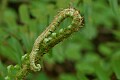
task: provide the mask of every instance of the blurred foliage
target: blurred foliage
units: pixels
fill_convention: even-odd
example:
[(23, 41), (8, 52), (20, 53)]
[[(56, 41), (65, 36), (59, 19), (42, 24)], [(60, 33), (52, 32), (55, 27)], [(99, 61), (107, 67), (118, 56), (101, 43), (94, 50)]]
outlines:
[[(68, 7), (70, 3), (76, 8), (77, 8), (84, 17), (85, 21), (85, 26), (80, 31), (76, 33), (71, 37), (60, 44), (54, 47), (48, 54), (44, 56), (43, 64), (43, 68), (41, 72), (30, 74), (26, 77), (26, 80), (116, 80), (120, 79), (120, 0), (0, 0), (0, 80), (4, 80), (4, 76), (5, 77), (7, 72), (5, 67), (11, 64), (21, 64), (21, 56), (26, 53), (30, 53), (34, 41), (37, 37), (50, 23), (54, 17), (57, 13), (57, 11), (59, 11), (63, 8), (64, 8)], [(68, 25), (70, 23), (70, 19), (66, 19), (60, 26), (64, 27)]]

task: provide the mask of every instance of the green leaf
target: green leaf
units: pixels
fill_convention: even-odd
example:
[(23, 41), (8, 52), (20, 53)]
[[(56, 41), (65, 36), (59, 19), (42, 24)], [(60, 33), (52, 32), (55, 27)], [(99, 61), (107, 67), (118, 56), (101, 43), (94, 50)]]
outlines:
[(37, 76), (36, 80), (49, 80), (46, 74), (42, 72)]
[(102, 62), (100, 60), (96, 60), (93, 64), (94, 69), (95, 73), (97, 76), (99, 80), (110, 80), (110, 77), (107, 72), (102, 66)]
[(76, 66), (76, 70), (84, 74), (90, 74), (94, 72), (93, 66), (91, 64), (84, 62), (80, 62), (82, 63), (77, 63)]
[(29, 15), (28, 6), (29, 5), (23, 4), (21, 6), (20, 4), (19, 10), (19, 14), (21, 22), (26, 23), (24, 24), (28, 24), (30, 19)]
[(14, 52), (16, 51), (13, 51), (10, 47), (2, 45), (1, 47), (0, 45), (0, 49), (1, 53), (0, 54), (9, 59), (17, 63), (18, 63), (18, 60), (16, 56), (18, 55)]
[(4, 78), (0, 76), (0, 80), (4, 80)]
[(8, 26), (12, 29), (14, 29), (16, 26), (16, 22), (17, 16), (15, 12), (16, 11), (14, 11), (10, 9), (9, 9), (5, 11), (4, 14), (4, 18), (3, 19), (4, 21), (7, 25)]
[[(64, 8), (68, 6), (70, 1), (71, 0), (57, 0), (57, 6), (60, 8)], [(63, 4), (64, 3), (66, 4)]]
[[(23, 54), (22, 48), (20, 44), (15, 38), (11, 37), (10, 40), (9, 38), (7, 42), (3, 42), (0, 47), (1, 54), (0, 52), (0, 54), (9, 59), (20, 64), (21, 62), (21, 57)], [(14, 45), (13, 46), (13, 44), (14, 44)]]
[(118, 23), (120, 27), (120, 17), (119, 13), (120, 15), (119, 10), (118, 0), (109, 0), (110, 6), (112, 7), (113, 13), (114, 11), (116, 18), (118, 19)]
[(115, 73), (118, 79), (120, 79), (120, 51), (118, 51), (115, 53), (114, 54), (112, 57), (111, 62), (113, 70)]
[(52, 58), (56, 61), (61, 62), (63, 62), (65, 57), (64, 54), (65, 56), (64, 51), (62, 47), (64, 47), (60, 44), (56, 45), (53, 49), (53, 53), (51, 54), (53, 54)]
[[(17, 63), (21, 63), (21, 57), (24, 53), (22, 48), (22, 44), (19, 43), (18, 40), (14, 39), (16, 38), (11, 38), (10, 40), (9, 38), (8, 44), (10, 48), (14, 51), (16, 58), (16, 60), (19, 62)], [(16, 45), (13, 45), (14, 44)]]
[(68, 44), (65, 51), (65, 55), (67, 59), (75, 61), (80, 59), (81, 57), (79, 52), (80, 48), (80, 45), (73, 43), (69, 43), (71, 44)]
[(115, 35), (116, 39), (119, 39), (120, 41), (120, 30), (114, 30), (113, 33)]
[(21, 33), (20, 36), (22, 40), (24, 48), (27, 52), (30, 52), (32, 48), (34, 41), (32, 40), (35, 40), (33, 36), (32, 39), (29, 34), (23, 33)]
[(92, 13), (93, 15), (92, 5), (92, 1), (90, 0), (86, 0), (88, 1), (84, 0), (84, 10), (85, 20), (84, 18), (85, 22), (85, 27), (83, 29), (83, 34), (87, 37), (85, 38), (91, 39), (95, 38), (97, 36), (97, 32), (96, 28), (93, 24), (93, 20), (92, 15), (93, 17)]
[(106, 56), (110, 56), (112, 53), (112, 49), (108, 46), (104, 44), (100, 44), (99, 47), (99, 49), (100, 53)]
[(118, 15), (118, 10), (119, 8), (118, 4), (118, 0), (109, 0), (110, 5), (112, 8), (114, 13)]
[(59, 78), (59, 80), (77, 80), (76, 76), (71, 74), (61, 74)]
[[(10, 65), (7, 67), (8, 74), (5, 78), (6, 80), (14, 80), (16, 75), (20, 69), (20, 65), (14, 65), (16, 66)], [(8, 78), (9, 78), (10, 79), (8, 79)]]
[(79, 72), (77, 70), (77, 76), (78, 80), (88, 80), (86, 76), (85, 77), (85, 73)]
[(5, 77), (7, 72), (7, 71), (3, 63), (0, 61), (0, 75), (1, 77)]
[[(37, 1), (35, 2), (33, 1), (30, 6), (30, 12), (33, 17), (35, 17), (38, 22), (41, 23), (40, 25), (46, 24), (47, 22), (48, 17), (48, 13), (50, 13), (48, 9), (47, 10), (47, 6), (43, 3), (40, 2), (42, 1)], [(44, 5), (44, 9), (43, 7)], [(52, 12), (51, 11), (51, 13), (52, 13)]]

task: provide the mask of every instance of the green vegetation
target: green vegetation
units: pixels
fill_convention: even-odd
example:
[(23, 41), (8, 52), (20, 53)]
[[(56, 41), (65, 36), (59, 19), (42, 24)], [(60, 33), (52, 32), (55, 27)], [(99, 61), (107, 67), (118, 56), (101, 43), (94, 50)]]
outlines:
[[(78, 10), (80, 10), (80, 14), (85, 17), (84, 18), (84, 28), (82, 28), (76, 33), (75, 33), (61, 43), (57, 45), (48, 52), (48, 54), (45, 54), (41, 62), (42, 66), (42, 70), (38, 72), (32, 72), (32, 71), (22, 80), (119, 80), (120, 78), (120, 14), (120, 1), (118, 0), (0, 0), (0, 80), (4, 80), (4, 79), (8, 74), (11, 75), (15, 75), (17, 70), (21, 67), (17, 66), (22, 64), (21, 58), (24, 54), (29, 53), (31, 52), (35, 39), (39, 36), (52, 21), (53, 20), (55, 15), (60, 11), (68, 7), (71, 1), (73, 7), (74, 7)], [(69, 18), (67, 18), (60, 24), (60, 28), (65, 28), (70, 24), (72, 20)], [(8, 65), (15, 65), (13, 70), (13, 66), (11, 67)], [(8, 72), (7, 68), (11, 68)]]

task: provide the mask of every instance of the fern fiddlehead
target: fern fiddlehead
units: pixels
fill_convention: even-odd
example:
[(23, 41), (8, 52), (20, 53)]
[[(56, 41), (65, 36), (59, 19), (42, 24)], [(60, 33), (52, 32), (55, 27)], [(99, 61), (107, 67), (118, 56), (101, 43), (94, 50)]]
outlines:
[[(65, 9), (58, 14), (53, 21), (41, 35), (37, 38), (35, 42), (31, 53), (30, 54), (30, 63), (31, 69), (35, 71), (39, 71), (41, 68), (40, 64), (36, 64), (35, 60), (36, 62), (36, 57), (38, 53), (39, 49), (43, 46), (40, 46), (42, 43), (44, 39), (46, 39), (45, 41), (49, 40), (48, 38), (47, 40), (46, 38), (52, 34), (53, 35), (51, 32), (54, 32), (63, 20), (68, 17), (72, 17), (73, 21), (72, 19), (72, 23), (67, 27), (72, 29), (65, 30), (64, 35), (65, 36), (61, 36), (62, 34), (56, 37), (59, 37), (54, 39), (53, 40), (52, 42), (52, 39), (50, 42), (52, 46), (53, 44), (52, 43), (54, 40), (54, 42), (58, 41), (58, 39), (61, 40), (63, 39), (72, 32), (76, 31), (80, 27), (82, 22), (82, 18), (77, 10), (73, 8), (67, 8), (69, 9)], [(40, 54), (44, 54), (42, 53), (44, 52), (40, 53)], [(60, 36), (61, 39), (59, 39)]]
[[(28, 72), (32, 70), (33, 71), (40, 71), (41, 67), (40, 63), (39, 65), (38, 63), (39, 59), (41, 59), (44, 54), (45, 53), (46, 53), (57, 44), (62, 41), (68, 37), (73, 33), (77, 31), (82, 27), (83, 23), (83, 19), (80, 14), (77, 10), (71, 7), (66, 9), (65, 9), (59, 12), (60, 13), (56, 16), (55, 17), (51, 24), (47, 27), (45, 31), (43, 31), (43, 33), (36, 39), (31, 52), (30, 54), (26, 54), (23, 56), (22, 57), (22, 65), (16, 65), (20, 68), (19, 69), (14, 66), (8, 66), (8, 76), (5, 77), (6, 80), (21, 80), (26, 76)], [(72, 19), (72, 21), (70, 25), (64, 29), (60, 29), (58, 33), (55, 33), (55, 31), (64, 19), (68, 17), (71, 17)], [(16, 71), (16, 75), (14, 75), (11, 73), (15, 71), (12, 70), (15, 70)]]

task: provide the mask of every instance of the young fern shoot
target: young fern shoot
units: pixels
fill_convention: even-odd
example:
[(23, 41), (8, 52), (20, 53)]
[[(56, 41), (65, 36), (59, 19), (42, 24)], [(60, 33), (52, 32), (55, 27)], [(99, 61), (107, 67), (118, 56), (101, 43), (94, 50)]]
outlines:
[[(22, 58), (22, 66), (18, 66), (20, 67), (16, 73), (17, 74), (11, 77), (11, 75), (8, 75), (6, 78), (6, 80), (20, 80), (24, 78), (30, 70), (31, 71), (40, 71), (41, 69), (41, 65), (38, 63), (41, 59), (45, 53), (46, 53), (57, 44), (67, 38), (73, 33), (79, 30), (83, 25), (83, 19), (80, 14), (79, 11), (71, 7), (66, 9), (65, 9), (59, 12), (57, 16), (55, 16), (55, 17), (51, 24), (47, 27), (45, 31), (43, 31), (41, 35), (36, 39), (31, 52), (30, 54), (25, 54)], [(58, 33), (55, 33), (55, 31), (59, 26), (64, 19), (68, 17), (71, 17), (72, 19), (72, 20), (71, 24), (64, 29), (60, 29)], [(10, 69), (10, 67), (8, 68)], [(10, 70), (8, 71), (10, 72)]]
[[(70, 17), (73, 19), (72, 22), (63, 33), (65, 34), (66, 32), (68, 35), (65, 35), (61, 37), (61, 42), (62, 40), (62, 39), (66, 38), (69, 34), (67, 32), (69, 31), (70, 33), (73, 32), (77, 31), (80, 26), (81, 28), (82, 19), (84, 19), (80, 16), (79, 11), (78, 11), (73, 8), (67, 8), (69, 9), (65, 9), (58, 14), (52, 22), (43, 33), (39, 36), (38, 37), (35, 42), (32, 50), (30, 54), (30, 63), (31, 69), (35, 71), (39, 71), (41, 68), (40, 64), (36, 64), (36, 58), (38, 57), (36, 57), (38, 53), (41, 48), (42, 47), (44, 47), (39, 45), (43, 44), (43, 42), (43, 40), (47, 42), (48, 40), (49, 42), (49, 40), (48, 36), (55, 35), (57, 34), (55, 33), (51, 33), (54, 32), (57, 28), (57, 26), (58, 28), (60, 24), (65, 18)], [(49, 43), (57, 39), (58, 38), (52, 38), (52, 39)], [(41, 53), (38, 54), (41, 55), (45, 52), (41, 52)], [(60, 34), (59, 36), (55, 36), (58, 37), (62, 35), (64, 34)], [(51, 45), (55, 45), (53, 44), (55, 43), (51, 44)], [(46, 44), (44, 44), (44, 45), (48, 45)], [(45, 49), (44, 51), (46, 51)]]

